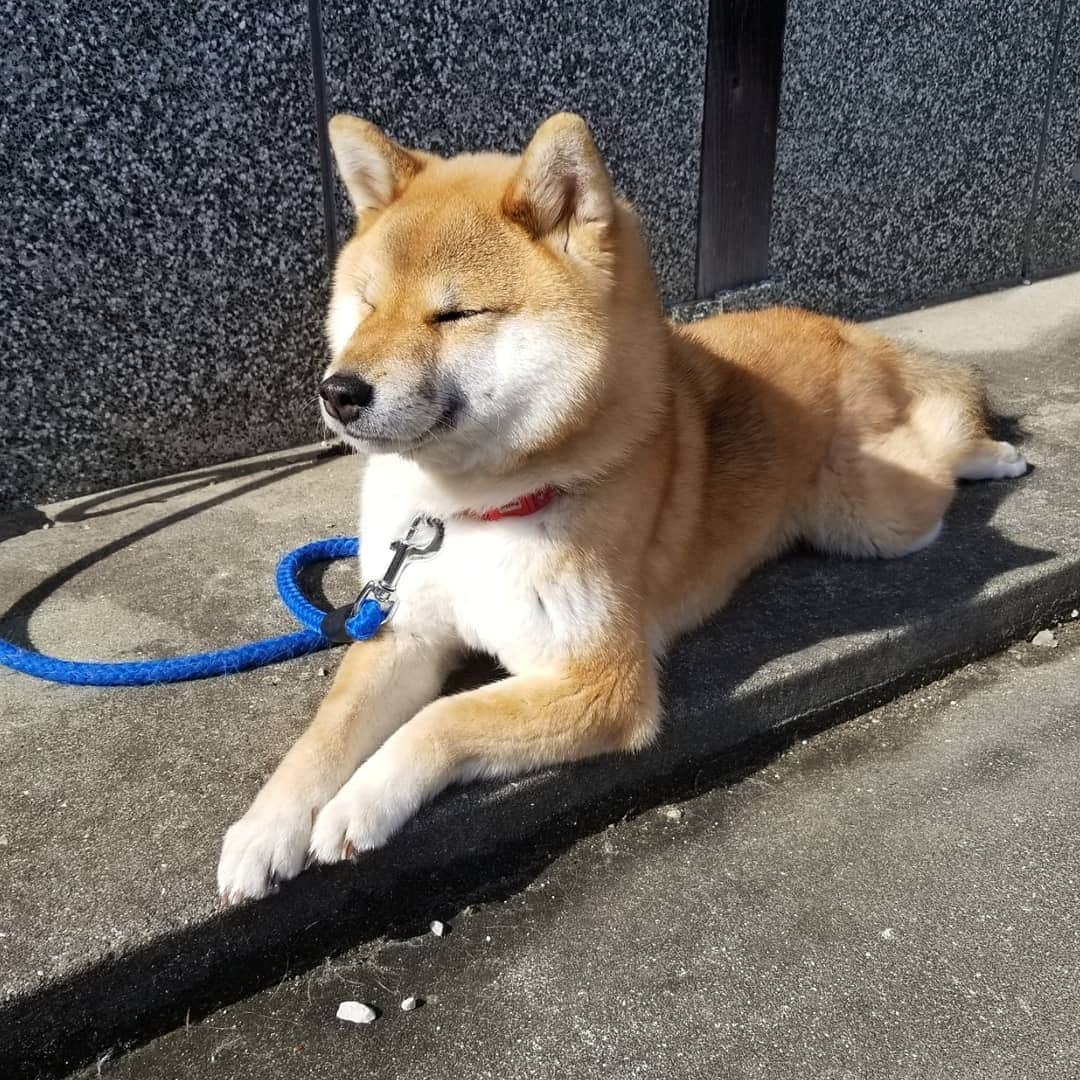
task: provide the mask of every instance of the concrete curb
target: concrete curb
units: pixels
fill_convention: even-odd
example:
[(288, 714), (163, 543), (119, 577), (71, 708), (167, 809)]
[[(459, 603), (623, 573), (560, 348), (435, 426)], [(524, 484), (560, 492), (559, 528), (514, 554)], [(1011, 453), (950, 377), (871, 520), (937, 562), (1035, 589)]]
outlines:
[[(350, 946), (378, 936), (418, 934), (432, 917), (450, 915), (470, 900), (494, 898), (534, 875), (554, 853), (618, 818), (743, 775), (797, 734), (844, 719), (978, 656), (995, 650), (1067, 614), (1080, 592), (1080, 550), (1065, 559), (1004, 544), (996, 559), (1013, 565), (968, 598), (957, 594), (987, 550), (975, 544), (943, 544), (905, 563), (838, 564), (805, 554), (777, 565), (757, 579), (728, 613), (674, 650), (665, 678), (669, 724), (658, 746), (634, 759), (601, 761), (539, 774), (516, 783), (466, 788), (439, 801), (386, 849), (359, 865), (309, 873), (269, 900), (178, 931), (14, 1002), (0, 1013), (0, 1060), (9, 1062), (4, 1075), (18, 1077), (60, 1073), (111, 1047), (154, 1036)], [(1007, 488), (996, 485), (966, 491), (948, 532), (966, 540), (979, 530), (982, 514)], [(849, 626), (850, 634), (824, 636), (829, 626)]]
[[(1080, 373), (1075, 369), (1080, 322), (1062, 339), (1060, 319), (1036, 360), (1031, 339), (1001, 353), (986, 349), (975, 357), (991, 372), (998, 399), (1025, 418), (1035, 471), (1021, 481), (965, 486), (938, 545), (901, 561), (846, 562), (798, 552), (755, 577), (721, 616), (679, 645), (668, 659), (664, 683), (668, 720), (659, 744), (640, 756), (547, 771), (509, 784), (476, 786), (450, 793), (422, 814), (389, 847), (356, 865), (309, 872), (265, 902), (212, 915), (196, 904), (178, 921), (128, 935), (109, 956), (93, 955), (43, 985), (22, 988), (0, 1011), (0, 1072), (9, 1077), (59, 1075), (119, 1045), (145, 1040), (354, 945), (381, 936), (410, 936), (474, 900), (495, 898), (518, 888), (576, 840), (623, 816), (747, 775), (795, 736), (843, 719), (1069, 615), (1080, 597)], [(936, 319), (956, 319), (948, 307), (895, 320), (921, 332)], [(189, 871), (201, 883), (210, 868), (199, 865)]]

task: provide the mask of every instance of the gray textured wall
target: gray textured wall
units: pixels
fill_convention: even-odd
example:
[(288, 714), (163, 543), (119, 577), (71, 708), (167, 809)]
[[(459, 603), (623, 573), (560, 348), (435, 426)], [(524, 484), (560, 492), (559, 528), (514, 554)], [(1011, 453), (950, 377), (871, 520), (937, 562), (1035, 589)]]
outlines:
[(1033, 207), (1028, 268), (1033, 275), (1046, 275), (1080, 266), (1080, 179), (1074, 180), (1080, 160), (1080, 0), (1062, 0), (1060, 41), (1055, 82), (1050, 89), (1044, 162)]
[[(1080, 0), (898, 0), (894, 3), (854, 3), (849, 0), (788, 0), (770, 252), (777, 297), (832, 311), (861, 316), (948, 296), (976, 287), (1019, 280), (1029, 267), (1037, 274), (1080, 264), (1080, 193), (1069, 184), (1068, 172), (1080, 141)], [(1040, 136), (1048, 101), (1050, 118), (1047, 152), (1039, 172)], [(1062, 50), (1055, 81), (1050, 79), (1063, 9)]]
[[(7, 33), (0, 77), (0, 182), (8, 229), (0, 254), (0, 505), (59, 498), (310, 439), (317, 434), (313, 381), (322, 361), (321, 320), (327, 278), (306, 5), (122, 0), (108, 6), (0, 1)], [(1080, 0), (899, 0), (891, 4), (789, 0), (770, 251), (775, 285), (754, 293), (850, 314), (866, 314), (1080, 264), (1080, 195), (1067, 176), (1080, 148)], [(656, 0), (544, 2), (324, 0), (329, 109), (366, 114), (403, 141), (444, 152), (480, 147), (518, 149), (544, 114), (567, 107), (588, 115), (619, 185), (640, 207), (667, 300), (691, 299), (695, 251), (707, 0), (672, 6)], [(339, 190), (339, 232), (348, 224)]]
[(319, 342), (323, 265), (315, 127), (312, 122), (306, 9), (297, 4), (275, 12), (254, 0), (210, 4), (121, 2), (98, 6), (64, 0), (40, 5), (6, 3), (0, 159), (7, 233), (0, 255), (3, 308), (0, 428), (4, 440), (0, 503), (66, 496), (315, 437), (317, 428), (310, 408)]

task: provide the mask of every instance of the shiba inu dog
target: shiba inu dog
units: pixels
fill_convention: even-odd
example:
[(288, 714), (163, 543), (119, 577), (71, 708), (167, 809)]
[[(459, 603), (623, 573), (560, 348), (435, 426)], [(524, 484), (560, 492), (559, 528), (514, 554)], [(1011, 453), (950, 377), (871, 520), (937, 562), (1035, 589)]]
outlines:
[[(541, 125), (521, 157), (476, 153), (445, 159), (397, 145), (368, 122), (341, 115), (330, 124), (335, 157), (356, 211), (356, 232), (339, 256), (327, 324), (332, 359), (320, 390), (325, 423), (365, 454), (361, 504), (362, 578), (377, 578), (395, 541), (419, 515), (441, 529), (441, 549), (402, 572), (395, 615), (372, 640), (352, 644), (315, 719), (225, 838), (218, 874), (220, 894), (232, 902), (261, 896), (313, 860), (334, 862), (380, 846), (425, 802), (451, 783), (646, 746), (662, 722), (656, 663), (669, 643), (722, 606), (745, 576), (799, 539), (847, 556), (901, 556), (935, 540), (958, 479), (1014, 477), (1027, 467), (1014, 446), (989, 438), (981, 389), (968, 373), (910, 355), (866, 328), (792, 308), (723, 315), (682, 327), (665, 320), (635, 214), (617, 197), (588, 128), (577, 115), (556, 115)], [(439, 698), (444, 679), (468, 649), (489, 652), (511, 673), (501, 682)]]

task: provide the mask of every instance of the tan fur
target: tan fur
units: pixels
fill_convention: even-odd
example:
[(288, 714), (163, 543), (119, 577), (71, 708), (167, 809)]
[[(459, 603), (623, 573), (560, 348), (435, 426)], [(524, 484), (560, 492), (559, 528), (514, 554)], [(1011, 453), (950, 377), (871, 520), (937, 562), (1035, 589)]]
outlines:
[[(615, 198), (588, 130), (578, 117), (559, 116), (544, 123), (522, 158), (471, 154), (447, 161), (401, 149), (363, 122), (337, 117), (332, 128), (335, 150), (358, 210), (358, 230), (338, 261), (331, 318), (332, 372), (361, 373), (380, 392), (392, 385), (409, 406), (387, 411), (380, 423), (403, 427), (344, 432), (364, 449), (395, 454), (418, 468), (414, 511), (441, 514), (453, 530), (456, 512), (491, 507), (550, 483), (563, 489), (543, 548), (520, 570), (524, 603), (601, 610), (599, 622), (551, 617), (550, 640), (517, 640), (511, 618), (503, 637), (463, 614), (443, 629), (440, 606), (411, 624), (409, 615), (441, 582), (416, 578), (391, 631), (351, 648), (320, 714), (225, 843), (219, 885), (232, 899), (259, 894), (296, 871), (299, 848), (329, 860), (380, 844), (418, 804), (452, 781), (481, 774), (510, 775), (536, 766), (645, 745), (659, 725), (656, 657), (670, 640), (721, 607), (747, 575), (799, 539), (845, 555), (900, 555), (933, 537), (961, 475), (1016, 475), (1024, 463), (1010, 446), (989, 440), (981, 390), (968, 373), (908, 354), (865, 327), (791, 308), (722, 315), (685, 327), (664, 319), (633, 211)], [(470, 427), (470, 405), (457, 426), (409, 428), (413, 414), (434, 415), (439, 379), (463, 357), (490, 355), (498, 327), (534, 318), (552, 338), (552, 365), (572, 349), (574, 363), (549, 385), (542, 369), (530, 385), (536, 412), (511, 440), (499, 425)], [(468, 644), (497, 654), (512, 674), (500, 683), (437, 700), (438, 682)], [(487, 568), (464, 559), (455, 573), (481, 586)], [(436, 318), (445, 309), (478, 309), (488, 313), (448, 323)], [(312, 836), (294, 823), (319, 814)], [(276, 819), (293, 821), (284, 847)], [(347, 316), (359, 299), (362, 313), (354, 329)], [(346, 330), (335, 344), (335, 317)]]

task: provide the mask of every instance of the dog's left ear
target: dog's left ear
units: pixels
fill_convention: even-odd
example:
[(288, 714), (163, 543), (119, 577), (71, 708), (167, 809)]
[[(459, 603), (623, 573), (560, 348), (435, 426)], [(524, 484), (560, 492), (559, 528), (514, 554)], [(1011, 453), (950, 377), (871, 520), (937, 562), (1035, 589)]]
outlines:
[(540, 125), (524, 153), (516, 174), (503, 199), (503, 212), (538, 239), (569, 226), (609, 226), (614, 219), (615, 199), (610, 179), (586, 122), (576, 114), (562, 113), (551, 117)]

